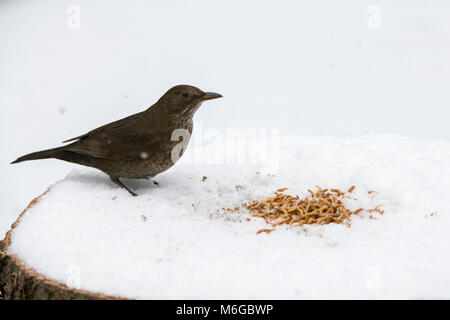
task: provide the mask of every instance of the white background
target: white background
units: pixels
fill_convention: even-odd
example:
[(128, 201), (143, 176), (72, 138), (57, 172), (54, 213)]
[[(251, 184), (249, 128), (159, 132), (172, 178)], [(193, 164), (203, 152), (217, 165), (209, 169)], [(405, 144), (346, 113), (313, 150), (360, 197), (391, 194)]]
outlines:
[[(64, 177), (74, 165), (54, 160), (30, 162), (12, 166), (10, 162), (23, 154), (60, 145), (61, 141), (86, 132), (96, 127), (147, 108), (172, 85), (183, 83), (195, 85), (206, 91), (219, 91), (224, 98), (209, 105), (205, 103), (196, 116), (205, 128), (278, 128), (282, 131), (294, 130), (306, 135), (357, 135), (369, 132), (384, 132), (449, 139), (450, 99), (449, 85), (450, 75), (450, 1), (344, 1), (264, 1), (38, 1), (2, 0), (0, 4), (0, 146), (0, 174), (3, 181), (0, 185), (0, 239), (19, 213), (33, 197), (40, 194), (52, 183)], [(67, 7), (76, 4), (81, 10), (81, 30), (67, 28)], [(369, 5), (378, 5), (381, 16), (381, 29), (371, 29), (367, 27)]]

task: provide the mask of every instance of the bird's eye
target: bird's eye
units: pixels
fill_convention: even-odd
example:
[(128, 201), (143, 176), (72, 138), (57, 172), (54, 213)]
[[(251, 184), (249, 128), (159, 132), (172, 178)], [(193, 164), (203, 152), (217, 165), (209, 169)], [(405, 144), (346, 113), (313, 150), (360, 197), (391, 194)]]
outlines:
[(183, 92), (182, 95), (184, 98), (189, 98), (189, 93), (185, 92)]

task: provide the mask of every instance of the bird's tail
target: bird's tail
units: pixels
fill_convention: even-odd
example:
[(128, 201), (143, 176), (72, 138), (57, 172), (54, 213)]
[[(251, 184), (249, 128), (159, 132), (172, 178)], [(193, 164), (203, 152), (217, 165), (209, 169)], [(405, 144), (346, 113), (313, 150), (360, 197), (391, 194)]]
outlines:
[(21, 157), (10, 163), (12, 164), (19, 163), (25, 161), (32, 160), (45, 159), (58, 157), (60, 154), (64, 149), (64, 147), (58, 147), (60, 148), (55, 148), (41, 151), (28, 154)]

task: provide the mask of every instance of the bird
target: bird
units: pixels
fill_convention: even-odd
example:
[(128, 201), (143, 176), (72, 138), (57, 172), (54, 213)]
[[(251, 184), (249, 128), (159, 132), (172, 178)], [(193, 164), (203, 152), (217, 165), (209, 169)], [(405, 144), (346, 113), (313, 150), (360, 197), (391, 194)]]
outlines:
[(133, 197), (138, 195), (128, 188), (120, 179), (149, 179), (171, 168), (183, 154), (186, 148), (193, 130), (193, 116), (203, 102), (223, 97), (222, 95), (214, 92), (205, 92), (196, 87), (189, 85), (176, 85), (168, 90), (157, 102), (145, 110), (114, 122), (99, 127), (82, 135), (63, 141), (63, 143), (70, 143), (63, 146), (32, 153), (20, 157), (10, 164), (14, 164), (26, 161), (53, 158), (77, 164), (95, 168), (107, 174), (116, 185), (127, 190)]

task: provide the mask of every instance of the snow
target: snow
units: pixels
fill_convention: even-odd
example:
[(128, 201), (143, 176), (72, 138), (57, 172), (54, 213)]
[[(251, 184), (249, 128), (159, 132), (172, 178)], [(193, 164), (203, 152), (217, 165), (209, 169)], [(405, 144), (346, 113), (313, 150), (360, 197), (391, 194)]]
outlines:
[[(211, 142), (189, 149), (176, 166), (155, 178), (159, 185), (155, 185), (151, 180), (125, 181), (139, 196), (133, 197), (110, 182), (106, 175), (91, 169), (75, 169), (64, 179), (52, 185), (46, 195), (28, 211), (12, 234), (12, 244), (7, 252), (16, 255), (41, 274), (67, 285), (106, 294), (131, 298), (213, 299), (372, 298), (389, 299), (393, 298), (450, 299), (450, 206), (450, 141), (440, 139), (416, 138), (386, 134), (339, 137), (329, 135), (311, 136), (285, 133), (274, 139), (257, 137), (257, 142), (275, 153), (269, 164), (259, 155), (253, 163), (255, 140)], [(258, 230), (269, 226), (261, 219), (253, 218), (244, 210), (239, 213), (225, 213), (223, 209), (247, 203), (259, 197), (269, 196), (278, 188), (289, 187), (286, 193), (303, 196), (316, 185), (346, 189), (355, 184), (355, 200), (348, 200), (347, 206), (370, 208), (380, 204), (385, 213), (370, 220), (367, 213), (352, 218), (351, 227), (335, 224), (302, 228), (280, 227), (270, 234), (255, 234)], [(377, 190), (377, 196), (368, 196), (368, 190)], [(245, 162), (239, 162), (237, 155), (244, 156)], [(244, 148), (230, 147), (241, 144)]]
[[(57, 183), (24, 220), (14, 237), (13, 249), (38, 270), (60, 281), (90, 289), (133, 297), (357, 297), (429, 297), (449, 298), (448, 245), (448, 197), (450, 125), (450, 95), (447, 87), (450, 79), (450, 8), (447, 0), (347, 1), (345, 5), (333, 0), (314, 2), (284, 1), (133, 1), (0, 0), (0, 113), (0, 196), (0, 239), (30, 200), (76, 168), (64, 181)], [(224, 94), (214, 105), (203, 105), (196, 115), (196, 129), (189, 150), (197, 156), (185, 154), (177, 166), (158, 177), (159, 187), (150, 181), (126, 182), (141, 195), (135, 200), (100, 173), (55, 160), (29, 162), (13, 166), (8, 164), (22, 154), (61, 145), (61, 141), (148, 108), (170, 87), (181, 82)], [(363, 219), (354, 221), (350, 229), (335, 225), (308, 228), (308, 232), (281, 229), (268, 235), (254, 233), (264, 225), (263, 221), (225, 218), (214, 210), (235, 205), (257, 196), (267, 196), (279, 187), (288, 186), (290, 194), (301, 194), (316, 185), (346, 188), (355, 184), (358, 201), (347, 205), (369, 207), (382, 202), (387, 213), (377, 220)], [(302, 137), (280, 141), (280, 150), (242, 159), (244, 147), (234, 147), (226, 133), (239, 128), (255, 128), (258, 142), (277, 143), (277, 132), (284, 137), (290, 129)], [(367, 28), (369, 10), (380, 9), (380, 29)], [(68, 29), (68, 19), (76, 6), (80, 8), (80, 29)], [(367, 198), (367, 189), (380, 191), (375, 199)], [(112, 240), (92, 242), (94, 234)], [(108, 269), (99, 271), (108, 260)], [(141, 251), (129, 251), (137, 245)], [(264, 173), (276, 172), (275, 178)]]
[[(143, 110), (152, 104), (171, 86), (181, 83), (193, 84), (204, 90), (220, 92), (224, 97), (211, 105), (204, 104), (195, 117), (201, 120), (205, 129), (244, 128), (295, 130), (304, 135), (357, 135), (377, 132), (450, 139), (450, 97), (448, 86), (450, 79), (450, 29), (448, 0), (346, 1), (345, 5), (334, 0), (310, 1), (211, 1), (207, 0), (183, 1), (34, 0), (2, 0), (0, 4), (0, 148), (0, 175), (3, 181), (0, 185), (0, 239), (30, 199), (46, 190), (49, 184), (64, 177), (75, 166), (56, 160), (36, 161), (13, 166), (8, 164), (22, 154), (62, 145), (61, 141), (84, 133), (99, 126)], [(381, 28), (375, 30), (367, 28), (368, 6), (378, 5), (381, 15)], [(80, 7), (81, 29), (68, 29), (68, 9), (74, 5)]]

